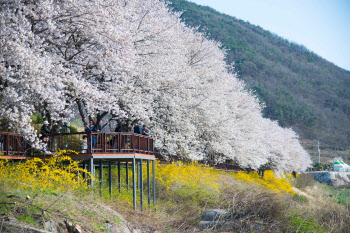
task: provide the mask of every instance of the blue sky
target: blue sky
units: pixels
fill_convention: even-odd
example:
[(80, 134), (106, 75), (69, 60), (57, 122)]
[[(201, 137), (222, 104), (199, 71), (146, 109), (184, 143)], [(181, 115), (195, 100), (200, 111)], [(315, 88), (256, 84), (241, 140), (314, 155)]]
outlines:
[(350, 71), (350, 0), (189, 0), (198, 4), (209, 6), (219, 11), (259, 26), (291, 41), (301, 44), (322, 57), (341, 67)]

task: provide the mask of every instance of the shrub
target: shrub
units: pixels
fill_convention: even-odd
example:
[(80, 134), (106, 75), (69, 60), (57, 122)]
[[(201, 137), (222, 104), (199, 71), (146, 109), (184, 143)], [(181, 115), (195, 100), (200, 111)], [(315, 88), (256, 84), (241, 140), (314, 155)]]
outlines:
[(303, 196), (304, 195), (294, 194), (293, 196), (293, 200), (294, 200), (300, 203), (307, 203), (308, 201), (307, 197)]
[(299, 189), (303, 189), (310, 186), (314, 186), (316, 183), (316, 181), (314, 179), (312, 174), (308, 174), (304, 173), (306, 174), (301, 174), (296, 178), (294, 180), (294, 186)]
[(297, 232), (301, 232), (316, 233), (321, 233), (326, 232), (324, 229), (313, 220), (309, 218), (304, 218), (297, 216), (293, 216), (290, 220), (290, 221), (295, 229), (297, 229)]
[(288, 182), (287, 177), (279, 177), (281, 178), (276, 177), (272, 170), (266, 170), (263, 178), (260, 178), (257, 172), (250, 172), (249, 174), (243, 171), (238, 172), (234, 173), (234, 177), (239, 180), (257, 184), (264, 187), (277, 192), (278, 193), (284, 192), (292, 194), (294, 194), (294, 192), (292, 189), (292, 185)]
[(86, 177), (90, 178), (90, 173), (78, 166), (79, 162), (73, 160), (67, 156), (62, 156), (65, 151), (61, 151), (47, 159), (33, 158), (27, 159), (25, 162), (11, 163), (7, 160), (0, 157), (0, 182), (3, 186), (6, 185), (22, 189), (27, 189), (47, 191), (51, 192), (58, 191), (73, 190), (81, 187), (86, 188), (87, 186), (87, 179), (84, 179), (82, 173), (87, 173)]
[(184, 226), (198, 225), (202, 211), (217, 208), (231, 210), (238, 221), (234, 231), (250, 231), (251, 225), (256, 223), (256, 221), (262, 221), (266, 224), (274, 225), (273, 230), (279, 231), (288, 220), (284, 218), (285, 212), (290, 208), (290, 202), (284, 201), (293, 193), (291, 184), (288, 182), (287, 177), (276, 177), (272, 171), (265, 172), (264, 179), (261, 179), (256, 172), (247, 173), (245, 172), (231, 172), (221, 171), (202, 165), (195, 163), (183, 163), (179, 162), (166, 165), (158, 165), (156, 175), (158, 195), (158, 203), (157, 207), (161, 213), (165, 213), (167, 223), (171, 222), (171, 226), (179, 231), (185, 231)]

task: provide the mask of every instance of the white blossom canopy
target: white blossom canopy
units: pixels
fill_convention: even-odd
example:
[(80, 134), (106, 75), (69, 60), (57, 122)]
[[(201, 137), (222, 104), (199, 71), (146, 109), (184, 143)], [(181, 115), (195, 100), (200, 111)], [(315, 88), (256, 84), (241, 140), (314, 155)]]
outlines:
[(137, 119), (149, 125), (159, 151), (175, 154), (192, 159), (209, 159), (219, 162), (225, 159), (232, 159), (238, 162), (241, 166), (256, 169), (267, 164), (273, 164), (278, 171), (302, 171), (311, 164), (309, 156), (299, 143), (298, 137), (292, 130), (279, 127), (277, 123), (262, 117), (260, 104), (254, 96), (246, 90), (243, 83), (237, 79), (237, 75), (225, 62), (225, 51), (221, 50), (219, 43), (206, 38), (194, 28), (187, 27), (181, 22), (179, 13), (172, 12), (164, 1), (154, 0), (25, 0), (0, 1), (0, 118), (8, 118), (12, 128), (25, 135), (33, 145), (39, 147), (40, 142), (29, 117), (38, 111), (51, 121), (65, 122), (74, 117), (81, 117), (84, 122), (88, 116), (99, 114), (109, 120), (125, 119), (132, 120)]

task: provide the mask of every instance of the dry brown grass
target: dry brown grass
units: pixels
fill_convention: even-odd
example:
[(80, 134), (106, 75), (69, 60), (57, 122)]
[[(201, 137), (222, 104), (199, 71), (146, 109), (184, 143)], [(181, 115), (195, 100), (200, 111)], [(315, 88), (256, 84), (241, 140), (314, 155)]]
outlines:
[[(44, 209), (50, 207), (46, 212), (47, 217), (59, 221), (66, 219), (77, 223), (82, 226), (84, 232), (104, 232), (108, 223), (117, 226), (126, 227), (130, 230), (139, 229), (143, 232), (195, 232), (199, 231), (198, 227), (202, 211), (214, 208), (219, 208), (232, 211), (232, 217), (236, 224), (231, 231), (238, 232), (333, 232), (350, 232), (350, 215), (349, 206), (341, 206), (324, 197), (325, 193), (319, 185), (309, 186), (314, 183), (303, 179), (303, 191), (314, 198), (297, 198), (290, 194), (284, 193), (280, 194), (251, 183), (237, 181), (231, 176), (223, 174), (220, 178), (221, 192), (215, 195), (204, 187), (196, 190), (176, 184), (169, 189), (161, 188), (158, 183), (157, 202), (156, 209), (145, 207), (144, 212), (134, 212), (129, 204), (120, 198), (116, 192), (111, 200), (106, 194), (102, 199), (98, 194), (98, 189), (94, 192), (88, 191), (60, 193), (39, 193), (32, 203)], [(27, 195), (34, 196), (34, 192), (13, 190), (9, 187), (2, 187), (3, 194), (15, 194), (23, 197)], [(260, 223), (260, 230), (252, 229), (252, 224)], [(221, 230), (216, 228), (215, 233)], [(24, 210), (18, 207), (19, 211)], [(226, 231), (228, 229), (220, 229)], [(316, 231), (309, 230), (316, 229)]]
[(312, 187), (316, 185), (317, 183), (314, 179), (312, 174), (306, 173), (304, 174), (300, 174), (297, 178), (293, 180), (293, 185), (297, 188), (302, 190), (306, 188), (307, 187)]
[(313, 197), (309, 202), (303, 205), (298, 206), (298, 211), (303, 214), (312, 218), (321, 226), (328, 232), (340, 232), (338, 233), (346, 232), (350, 232), (350, 205), (345, 206), (334, 203), (331, 198), (327, 198), (328, 192), (323, 189), (320, 184), (316, 183), (312, 186), (307, 186), (304, 190), (308, 195), (312, 195)]

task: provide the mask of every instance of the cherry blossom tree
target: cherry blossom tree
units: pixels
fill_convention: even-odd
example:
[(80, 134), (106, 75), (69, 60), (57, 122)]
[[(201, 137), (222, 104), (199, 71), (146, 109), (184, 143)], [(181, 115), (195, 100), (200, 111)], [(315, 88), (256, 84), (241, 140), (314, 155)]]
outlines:
[(256, 169), (271, 163), (275, 169), (282, 172), (295, 170), (302, 171), (311, 163), (308, 155), (301, 146), (296, 135), (292, 130), (279, 127), (277, 123), (262, 117), (260, 104), (251, 92), (246, 90), (243, 82), (238, 79), (232, 67), (225, 64), (225, 52), (219, 43), (206, 38), (194, 28), (187, 27), (179, 18), (179, 13), (172, 12), (166, 2), (157, 0), (62, 0), (58, 1), (42, 0), (11, 0), (0, 2), (0, 98), (1, 103), (0, 118), (9, 119), (12, 128), (25, 135), (34, 146), (41, 146), (36, 132), (31, 124), (30, 116), (38, 111), (47, 119), (58, 127), (63, 123), (74, 117), (79, 117), (85, 122), (90, 118), (98, 116), (111, 123), (118, 121), (128, 122), (137, 119), (149, 125), (156, 140), (156, 147), (161, 153), (174, 154), (185, 158), (218, 162), (231, 158), (242, 166)]

